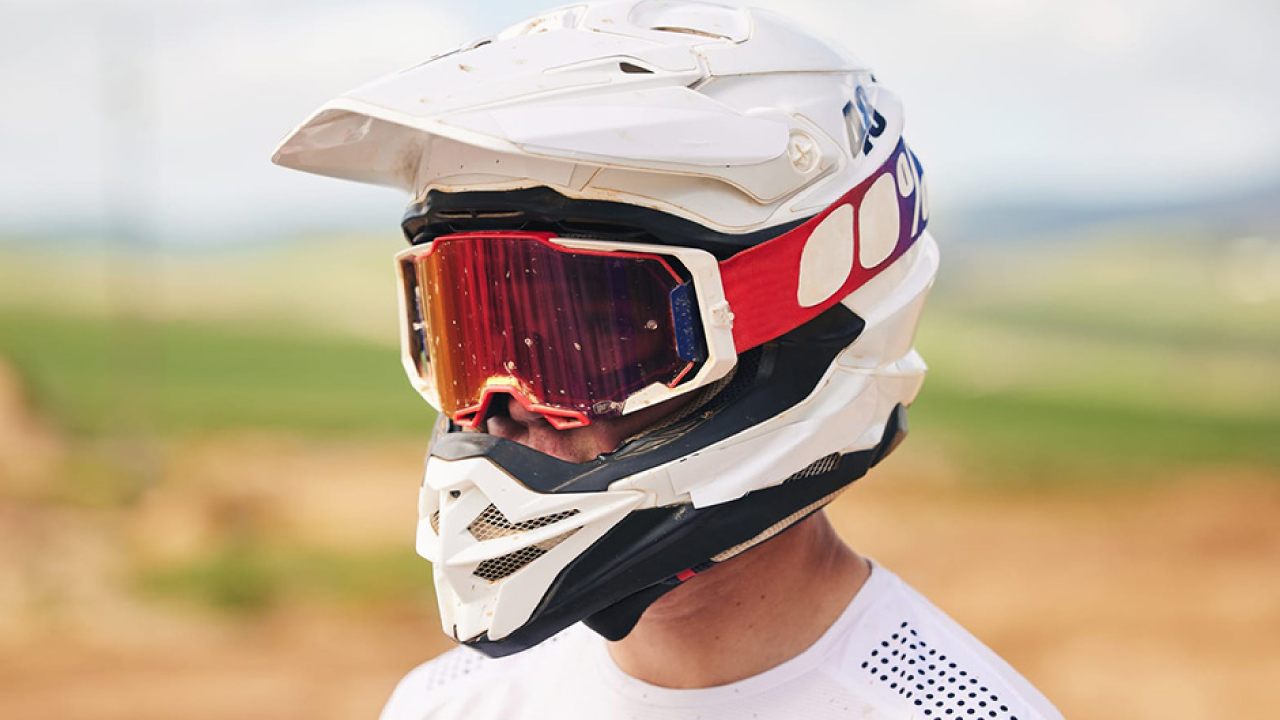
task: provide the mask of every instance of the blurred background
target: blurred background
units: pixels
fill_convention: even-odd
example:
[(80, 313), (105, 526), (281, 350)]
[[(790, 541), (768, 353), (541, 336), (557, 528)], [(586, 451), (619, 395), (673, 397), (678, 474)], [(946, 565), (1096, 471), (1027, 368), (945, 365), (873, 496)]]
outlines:
[[(530, 0), (470, 3), (310, 0), (0, 0), (0, 342), (0, 716), (8, 718), (341, 718), (373, 716), (405, 670), (442, 650), (427, 564), (413, 554), (415, 496), (431, 414), (402, 377), (396, 346), (391, 264), (405, 198), (398, 193), (290, 173), (267, 162), (276, 141), (320, 103), (348, 88), (506, 26), (544, 7)], [(893, 568), (1017, 666), (1072, 718), (1274, 718), (1280, 658), (1280, 123), (1280, 6), (1270, 0), (969, 0), (759, 0), (854, 48), (908, 103), (908, 136), (927, 168), (944, 267), (918, 338), (931, 369), (904, 448), (840, 499), (830, 512), (853, 545)]]

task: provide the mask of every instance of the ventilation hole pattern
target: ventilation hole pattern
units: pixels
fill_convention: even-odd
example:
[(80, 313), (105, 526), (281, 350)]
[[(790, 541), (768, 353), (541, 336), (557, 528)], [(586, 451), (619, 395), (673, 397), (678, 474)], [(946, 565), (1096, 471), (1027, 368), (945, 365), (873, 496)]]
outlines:
[(838, 466), (840, 459), (840, 453), (832, 453), (817, 460), (798, 472), (787, 478), (788, 481), (801, 479), (816, 476), (830, 472)]
[(540, 543), (535, 544), (497, 558), (486, 560), (479, 563), (473, 574), (477, 577), (492, 582), (496, 582), (505, 578), (518, 571), (543, 555), (578, 531), (578, 527)]
[(426, 690), (431, 691), (439, 689), (455, 683), (474, 672), (479, 671), (488, 660), (485, 656), (468, 648), (459, 648), (453, 651), (446, 653), (430, 663), (424, 668), (426, 676), (425, 681)]
[(514, 523), (504, 516), (494, 505), (490, 504), (467, 528), (475, 539), (481, 542), (541, 528), (561, 521), (579, 513), (579, 509), (573, 509), (549, 515), (539, 517), (526, 521)]
[(913, 704), (926, 718), (979, 718), (1003, 720), (1018, 720), (1004, 701), (978, 678), (967, 672), (919, 637), (917, 631), (904, 621), (891, 637), (880, 642), (860, 667)]
[(639, 66), (633, 63), (625, 62), (620, 62), (619, 67), (620, 71), (627, 74), (653, 74), (654, 70)]
[(439, 535), (439, 518), (440, 512), (437, 510), (432, 512), (429, 518), (430, 525), (433, 531), (437, 535)]

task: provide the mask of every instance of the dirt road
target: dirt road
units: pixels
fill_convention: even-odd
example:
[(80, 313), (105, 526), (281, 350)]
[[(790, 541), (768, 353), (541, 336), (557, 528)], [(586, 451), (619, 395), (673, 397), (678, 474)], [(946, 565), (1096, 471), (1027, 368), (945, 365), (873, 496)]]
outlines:
[[(0, 635), (0, 717), (69, 720), (250, 718), (315, 720), (373, 716), (402, 672), (444, 648), (430, 608), (392, 604), (368, 608), (292, 601), (253, 619), (238, 620), (208, 611), (138, 599), (129, 593), (121, 575), (131, 552), (180, 553), (201, 543), (201, 523), (230, 497), (263, 508), (267, 524), (319, 545), (409, 543), (419, 449), (410, 444), (350, 445), (241, 437), (193, 444), (170, 451), (167, 465), (174, 478), (124, 517), (87, 509), (49, 508), (15, 497), (0, 505), (0, 599), (12, 621)], [(1021, 669), (1073, 719), (1268, 718), (1276, 715), (1275, 679), (1280, 676), (1280, 532), (1280, 482), (1244, 474), (1173, 479), (1159, 486), (1032, 491), (976, 487), (946, 474), (944, 459), (915, 459), (907, 452), (839, 498), (830, 512), (855, 547), (897, 571)], [(21, 590), (35, 573), (41, 585)]]

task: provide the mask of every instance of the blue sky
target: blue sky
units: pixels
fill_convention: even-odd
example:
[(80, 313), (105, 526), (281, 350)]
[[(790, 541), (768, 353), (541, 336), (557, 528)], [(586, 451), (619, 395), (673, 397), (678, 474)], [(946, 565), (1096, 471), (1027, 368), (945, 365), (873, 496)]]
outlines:
[[(394, 191), (362, 187), (275, 169), (266, 159), (277, 140), (321, 102), (344, 90), (520, 20), (548, 5), (522, 0), (488, 2), (283, 0), (0, 0), (0, 80), (7, 94), (0, 120), (0, 229), (54, 228), (59, 217), (77, 225), (102, 221), (107, 206), (163, 237), (235, 240), (250, 234), (395, 224), (405, 199)], [(1280, 177), (1280, 56), (1271, 36), (1280, 25), (1280, 4), (1270, 0), (965, 0), (760, 0), (751, 4), (774, 8), (823, 31), (870, 62), (907, 102), (909, 137), (925, 162), (938, 207), (991, 199), (1145, 200), (1223, 192)]]

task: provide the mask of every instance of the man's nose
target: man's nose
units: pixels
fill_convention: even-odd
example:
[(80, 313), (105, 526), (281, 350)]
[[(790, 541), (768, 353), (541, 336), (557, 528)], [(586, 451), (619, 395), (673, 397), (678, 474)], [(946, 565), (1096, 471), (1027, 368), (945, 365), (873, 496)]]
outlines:
[(515, 400), (508, 394), (504, 394), (494, 397), (491, 406), (490, 415), (496, 412), (503, 413), (511, 420), (526, 427), (530, 427), (536, 424), (549, 422), (543, 414), (526, 408), (523, 404)]

